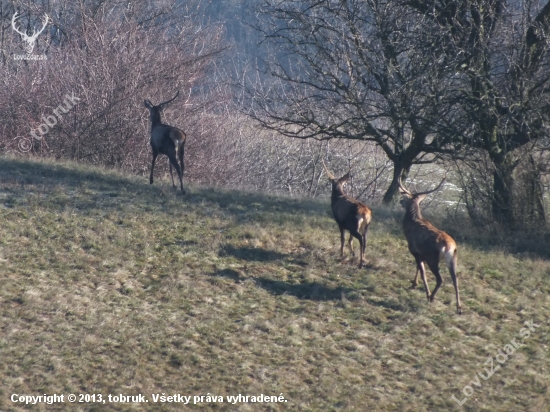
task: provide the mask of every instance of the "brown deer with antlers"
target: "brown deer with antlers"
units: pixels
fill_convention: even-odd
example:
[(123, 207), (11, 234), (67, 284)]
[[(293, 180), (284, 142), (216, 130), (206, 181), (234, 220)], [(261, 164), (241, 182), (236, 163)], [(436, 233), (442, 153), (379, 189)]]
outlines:
[[(442, 283), (442, 278), (439, 271), (439, 262), (441, 258), (445, 259), (446, 265), (450, 272), (455, 289), (458, 315), (462, 313), (462, 309), (460, 301), (457, 273), (457, 246), (453, 238), (443, 231), (439, 230), (428, 221), (422, 217), (420, 204), (426, 196), (438, 190), (444, 183), (445, 177), (438, 186), (432, 190), (413, 194), (403, 186), (399, 178), (399, 187), (403, 197), (401, 204), (405, 209), (405, 215), (403, 221), (403, 227), (409, 250), (416, 260), (417, 269), (412, 285), (413, 289), (417, 287), (418, 274), (421, 274), (428, 300), (433, 303), (436, 294)], [(426, 263), (435, 276), (437, 283), (432, 293), (430, 292), (426, 277), (424, 263)]]
[(160, 104), (155, 106), (148, 100), (144, 101), (145, 107), (150, 111), (151, 129), (151, 136), (150, 143), (152, 148), (153, 154), (152, 164), (150, 176), (150, 184), (153, 184), (153, 175), (155, 163), (158, 154), (164, 154), (169, 158), (170, 164), (170, 173), (172, 180), (173, 186), (175, 186), (172, 170), (172, 166), (175, 168), (179, 178), (181, 191), (185, 195), (185, 191), (183, 188), (182, 177), (184, 169), (184, 145), (186, 138), (186, 134), (178, 128), (161, 123), (161, 110), (167, 105), (178, 97), (179, 90), (173, 98)]
[(323, 160), (323, 165), (332, 187), (331, 204), (333, 216), (339, 227), (341, 235), (341, 256), (344, 257), (345, 232), (347, 229), (350, 233), (348, 244), (352, 255), (354, 255), (352, 242), (354, 237), (358, 239), (360, 246), (360, 257), (359, 268), (362, 268), (364, 263), (364, 255), (366, 247), (368, 229), (371, 221), (372, 213), (370, 209), (362, 203), (344, 194), (344, 187), (350, 177), (350, 171), (340, 178), (336, 179), (333, 174), (329, 172)]

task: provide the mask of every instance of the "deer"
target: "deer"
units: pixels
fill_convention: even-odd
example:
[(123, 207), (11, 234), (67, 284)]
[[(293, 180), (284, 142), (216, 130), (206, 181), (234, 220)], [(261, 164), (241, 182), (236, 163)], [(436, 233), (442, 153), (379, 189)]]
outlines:
[(34, 49), (36, 40), (39, 35), (43, 32), (49, 22), (49, 18), (47, 14), (44, 14), (43, 25), (41, 29), (37, 32), (33, 27), (33, 32), (30, 36), (25, 32), (18, 29), (16, 25), (16, 21), (20, 16), (17, 11), (16, 11), (12, 17), (11, 24), (12, 22), (12, 27), (17, 33), (21, 35), (23, 40), (27, 43), (24, 47), (26, 53), (31, 55)]
[(352, 242), (354, 237), (358, 239), (360, 246), (360, 255), (359, 268), (363, 268), (368, 231), (372, 216), (371, 210), (364, 204), (348, 196), (344, 192), (344, 188), (350, 177), (351, 169), (345, 175), (338, 179), (329, 171), (323, 161), (323, 165), (328, 178), (332, 186), (331, 205), (333, 216), (340, 229), (341, 237), (341, 246), (340, 250), (342, 259), (344, 255), (345, 233), (346, 229), (350, 233), (348, 243), (352, 255), (354, 255)]
[[(418, 275), (420, 272), (428, 300), (433, 303), (436, 294), (442, 283), (439, 267), (440, 258), (444, 258), (452, 279), (456, 295), (457, 314), (462, 314), (462, 308), (460, 300), (457, 272), (457, 246), (455, 240), (445, 232), (438, 229), (422, 216), (420, 204), (428, 195), (440, 189), (445, 181), (445, 176), (440, 184), (433, 190), (417, 193), (413, 193), (404, 187), (400, 178), (398, 182), (400, 191), (403, 196), (401, 203), (405, 210), (403, 221), (403, 230), (408, 243), (409, 250), (416, 260), (416, 273), (412, 285), (412, 290), (417, 287)], [(432, 293), (430, 293), (425, 271), (424, 263), (426, 263), (436, 278), (437, 283)]]
[(151, 135), (150, 142), (153, 154), (150, 176), (150, 184), (153, 184), (153, 176), (156, 159), (159, 154), (164, 154), (169, 158), (170, 166), (170, 173), (172, 180), (173, 186), (175, 186), (172, 170), (172, 166), (175, 168), (179, 178), (182, 194), (186, 194), (183, 186), (182, 177), (184, 169), (184, 145), (186, 138), (186, 134), (180, 129), (176, 127), (167, 125), (161, 122), (161, 110), (179, 96), (179, 90), (175, 96), (171, 99), (155, 106), (148, 100), (144, 101), (145, 107), (150, 111), (151, 129)]

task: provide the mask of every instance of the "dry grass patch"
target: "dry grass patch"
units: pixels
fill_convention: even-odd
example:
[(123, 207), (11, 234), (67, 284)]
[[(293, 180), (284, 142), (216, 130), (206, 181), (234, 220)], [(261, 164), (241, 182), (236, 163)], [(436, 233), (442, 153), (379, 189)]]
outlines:
[[(477, 245), (459, 241), (459, 275), (465, 315), (455, 315), (453, 287), (447, 272), (436, 302), (428, 304), (423, 289), (409, 290), (415, 268), (396, 218), (401, 214), (376, 209), (366, 251), (367, 269), (357, 269), (357, 257), (339, 258), (339, 232), (330, 215), (329, 203), (189, 186), (186, 197), (173, 190), (165, 179), (150, 187), (144, 179), (79, 165), (1, 159), (0, 184), (0, 305), (0, 410), (26, 410), (23, 405), (10, 402), (11, 394), (71, 393), (145, 395), (149, 404), (80, 404), (81, 410), (141, 410), (162, 408), (152, 403), (151, 394), (214, 395), (285, 395), (287, 404), (203, 404), (201, 410), (277, 411), (451, 410), (459, 408), (452, 396), (463, 399), (462, 390), (503, 346), (519, 334), (525, 320), (541, 325), (489, 380), (483, 381), (463, 406), (466, 410), (534, 410), (550, 403), (548, 380), (550, 361), (548, 346), (550, 267), (548, 260), (479, 249)], [(60, 405), (32, 407), (37, 410), (63, 410), (69, 407)], [(163, 404), (162, 410), (182, 410), (182, 404)]]

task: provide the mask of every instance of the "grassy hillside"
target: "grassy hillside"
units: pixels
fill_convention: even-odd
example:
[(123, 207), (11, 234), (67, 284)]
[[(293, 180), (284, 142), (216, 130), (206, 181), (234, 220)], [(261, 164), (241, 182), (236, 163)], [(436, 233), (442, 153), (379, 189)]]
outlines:
[[(399, 225), (400, 211), (374, 210), (374, 221), (366, 249), (367, 269), (358, 270), (356, 259), (339, 259), (339, 233), (330, 215), (329, 199), (317, 202), (189, 186), (186, 197), (172, 190), (170, 181), (159, 179), (151, 187), (145, 179), (77, 165), (3, 159), (0, 167), (0, 410), (103, 410), (358, 411), (374, 410), (437, 411), (461, 409), (452, 397), (465, 401), (461, 408), (470, 411), (542, 411), (550, 405), (549, 381), (550, 263), (543, 258), (506, 254), (493, 245), (468, 244), (464, 238), (445, 227), (459, 243), (459, 273), (464, 315), (456, 315), (453, 287), (447, 272), (434, 304), (427, 303), (422, 286), (410, 290), (415, 268)], [(10, 401), (11, 394), (34, 395), (59, 394), (145, 395), (148, 403), (63, 404), (26, 406)], [(519, 341), (525, 320), (540, 325), (491, 377), (475, 382), (485, 363), (514, 338)], [(224, 396), (224, 403), (178, 404), (153, 402), (153, 394), (209, 395)], [(228, 403), (225, 396), (283, 395), (287, 403)], [(466, 398), (462, 390), (469, 384), (474, 394)], [(431, 288), (435, 283), (433, 275), (429, 274)]]

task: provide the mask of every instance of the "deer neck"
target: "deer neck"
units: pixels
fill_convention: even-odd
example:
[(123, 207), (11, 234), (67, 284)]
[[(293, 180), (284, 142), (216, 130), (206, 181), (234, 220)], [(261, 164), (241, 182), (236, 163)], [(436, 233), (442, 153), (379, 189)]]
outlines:
[(152, 113), (151, 116), (152, 129), (156, 126), (160, 124), (161, 124), (161, 118), (160, 113)]
[(345, 196), (345, 195), (341, 187), (335, 187), (334, 189), (333, 187), (331, 198), (331, 204), (334, 205), (340, 198)]
[(411, 202), (411, 203), (407, 208), (404, 218), (404, 223), (422, 221), (423, 219), (419, 204), (415, 203), (416, 202)]

